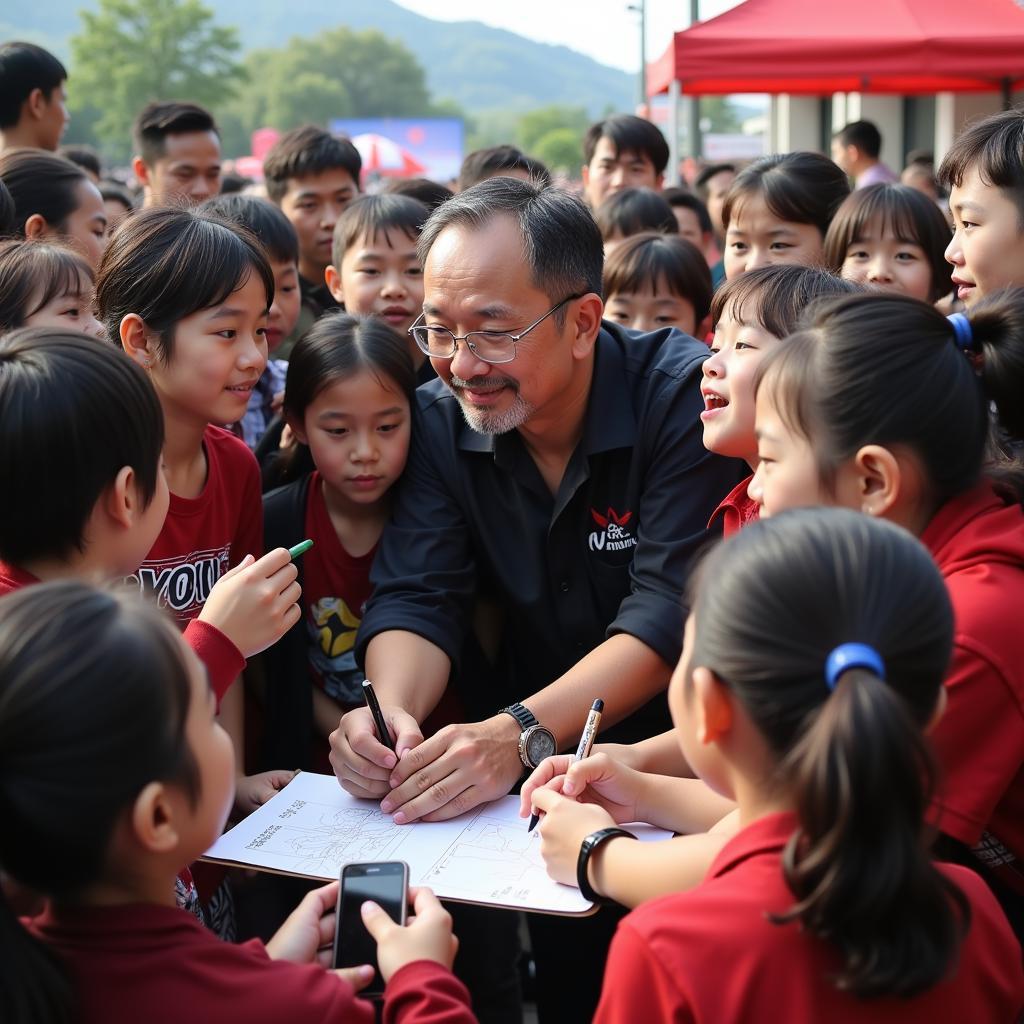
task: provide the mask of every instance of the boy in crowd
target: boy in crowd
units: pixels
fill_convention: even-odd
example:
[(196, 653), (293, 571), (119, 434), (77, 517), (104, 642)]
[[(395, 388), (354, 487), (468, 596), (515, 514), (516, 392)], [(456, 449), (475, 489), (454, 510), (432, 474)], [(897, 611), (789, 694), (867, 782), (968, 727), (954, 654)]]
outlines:
[(98, 187), (102, 177), (102, 167), (99, 155), (93, 148), (87, 145), (69, 145), (60, 147), (59, 154), (81, 168)]
[(197, 104), (175, 101), (156, 101), (147, 105), (137, 117), (133, 130), (133, 139), (136, 153), (132, 162), (133, 172), (143, 188), (143, 207), (184, 200), (191, 204), (198, 204), (219, 193), (221, 181), (221, 150), (218, 130), (211, 114)]
[(955, 141), (947, 153), (937, 173), (939, 183), (950, 190), (950, 207), (954, 220), (954, 235), (944, 255), (953, 266), (952, 279), (958, 298), (970, 307), (987, 295), (1007, 286), (1024, 286), (1024, 153), (1024, 111), (1013, 109), (989, 116), (968, 127)]
[(898, 182), (896, 174), (880, 160), (882, 138), (878, 128), (871, 122), (862, 120), (848, 124), (833, 136), (831, 146), (832, 159), (854, 180), (854, 187), (859, 189), (874, 184)]
[(284, 344), (286, 352), (320, 315), (338, 307), (325, 283), (324, 273), (331, 261), (334, 229), (341, 212), (358, 196), (362, 161), (359, 153), (351, 142), (312, 125), (307, 125), (285, 133), (271, 149), (264, 162), (264, 175), (268, 198), (281, 209), (296, 231), (299, 247), (299, 267), (302, 308), (297, 326)]
[(31, 43), (14, 41), (0, 45), (0, 151), (22, 147), (29, 147), (55, 151), (70, 118), (66, 106), (65, 82), (67, 78), (66, 69), (56, 57), (44, 49)]
[(551, 184), (551, 177), (548, 169), (542, 162), (527, 155), (514, 146), (508, 145), (500, 145), (474, 151), (466, 156), (461, 166), (458, 179), (458, 191), (463, 191), (486, 179), (498, 176), (513, 177), (532, 181), (545, 186)]
[(693, 188), (696, 195), (705, 204), (711, 221), (716, 243), (720, 251), (724, 248), (725, 228), (722, 217), (722, 210), (726, 196), (737, 174), (737, 167), (731, 163), (709, 164), (701, 170), (694, 181)]
[(672, 186), (663, 190), (662, 194), (671, 208), (678, 225), (678, 232), (681, 237), (691, 242), (705, 257), (711, 266), (718, 258), (714, 248), (714, 237), (711, 219), (707, 207), (698, 197), (681, 188)]
[(662, 132), (649, 121), (632, 115), (617, 115), (593, 124), (588, 130), (584, 139), (584, 163), (582, 171), (585, 198), (592, 209), (597, 209), (606, 198), (613, 193), (629, 187), (643, 187), (661, 190), (669, 155), (668, 144)]

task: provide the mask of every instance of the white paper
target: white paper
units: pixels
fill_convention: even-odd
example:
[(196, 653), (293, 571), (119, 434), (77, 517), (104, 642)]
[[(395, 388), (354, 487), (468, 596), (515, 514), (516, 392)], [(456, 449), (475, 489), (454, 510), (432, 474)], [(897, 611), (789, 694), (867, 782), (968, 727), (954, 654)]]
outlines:
[[(344, 863), (403, 859), (410, 867), (410, 885), (428, 885), (439, 897), (564, 914), (585, 913), (592, 906), (575, 887), (562, 885), (549, 878), (539, 853), (540, 835), (527, 833), (527, 822), (518, 816), (519, 798), (506, 796), (451, 821), (395, 825), (374, 801), (358, 800), (343, 791), (334, 777), (301, 772), (278, 794), (221, 837), (207, 853), (206, 857), (328, 880), (337, 879)], [(669, 838), (669, 832), (646, 825), (631, 825), (629, 830), (646, 840)]]

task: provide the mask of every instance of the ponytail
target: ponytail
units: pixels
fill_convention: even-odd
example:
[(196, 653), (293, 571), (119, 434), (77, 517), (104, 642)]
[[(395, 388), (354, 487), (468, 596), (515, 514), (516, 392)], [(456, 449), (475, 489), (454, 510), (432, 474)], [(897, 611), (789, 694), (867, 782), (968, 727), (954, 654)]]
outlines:
[(979, 373), (985, 393), (995, 406), (999, 426), (1015, 441), (1024, 440), (1024, 406), (1021, 401), (1024, 390), (1024, 288), (1012, 288), (999, 291), (981, 300), (966, 316), (972, 337), (969, 353), (976, 353)]
[(0, 968), (0, 976), (4, 982), (0, 987), (0, 1020), (16, 1021), (20, 1024), (63, 1024), (72, 1020), (72, 992), (70, 980), (61, 961), (47, 946), (32, 935), (18, 920), (7, 898), (4, 880), (0, 879), (0, 947), (3, 964)]
[[(786, 759), (783, 770), (795, 798), (800, 828), (791, 838), (783, 854), (784, 876), (797, 901), (787, 912), (771, 917), (777, 924), (797, 920), (807, 931), (840, 947), (844, 964), (835, 979), (836, 986), (864, 998), (886, 995), (913, 997), (944, 979), (969, 922), (969, 907), (963, 894), (937, 870), (923, 841), (921, 828), (933, 788), (934, 763), (920, 727), (897, 692), (874, 673), (859, 669), (847, 672)], [(899, 927), (885, 927), (886, 917)]]
[[(834, 984), (861, 997), (909, 996), (935, 985), (949, 973), (969, 919), (965, 897), (930, 864), (930, 832), (925, 821), (934, 774), (923, 732), (935, 711), (952, 650), (953, 614), (945, 585), (927, 551), (909, 533), (889, 523), (840, 508), (794, 509), (750, 526), (714, 550), (700, 567), (693, 608), (696, 630), (690, 665), (707, 667), (734, 694), (778, 761), (775, 784), (796, 810), (798, 825), (783, 854), (783, 873), (796, 901), (789, 910), (771, 916), (776, 925), (799, 926), (835, 947), (842, 956)], [(876, 668), (863, 660), (834, 667), (834, 656), (852, 642), (869, 646)]]

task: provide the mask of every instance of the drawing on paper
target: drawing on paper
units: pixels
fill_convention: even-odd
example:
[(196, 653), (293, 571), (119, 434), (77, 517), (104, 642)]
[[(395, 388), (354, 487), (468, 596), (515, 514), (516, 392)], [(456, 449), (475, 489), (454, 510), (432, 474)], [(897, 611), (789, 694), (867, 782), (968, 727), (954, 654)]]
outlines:
[(395, 852), (410, 833), (373, 809), (344, 809), (297, 799), (278, 815), (279, 824), (275, 822), (246, 844), (245, 849), (288, 859), (291, 869), (297, 873), (331, 877), (337, 874), (340, 864), (395, 859)]

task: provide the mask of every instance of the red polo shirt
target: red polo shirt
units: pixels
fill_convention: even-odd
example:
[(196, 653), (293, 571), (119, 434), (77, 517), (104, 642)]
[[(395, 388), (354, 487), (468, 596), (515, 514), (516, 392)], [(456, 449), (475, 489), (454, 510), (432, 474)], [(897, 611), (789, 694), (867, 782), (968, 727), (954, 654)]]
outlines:
[(647, 902), (623, 919), (612, 942), (595, 1024), (634, 1024), (645, 1021), (757, 1024), (769, 1020), (814, 1024), (883, 1024), (1012, 1022), (1024, 1004), (1024, 982), (1019, 945), (986, 884), (970, 870), (941, 864), (942, 873), (955, 880), (970, 902), (972, 918), (954, 976), (912, 1000), (885, 998), (866, 1002), (836, 989), (829, 977), (842, 962), (835, 947), (802, 931), (797, 923), (773, 925), (765, 914), (787, 910), (794, 901), (781, 872), (781, 852), (796, 823), (792, 814), (773, 814), (757, 820), (734, 837), (721, 851), (704, 882), (694, 890)]
[(941, 569), (951, 598), (955, 619), (954, 654), (945, 682), (948, 699), (947, 709), (931, 733), (942, 770), (938, 824), (942, 831), (971, 846), (978, 844), (985, 832), (988, 847), (993, 837), (1020, 862), (1024, 859), (1024, 581), (1024, 511), (1018, 503), (1005, 503), (987, 482), (943, 505), (920, 537)]
[(729, 537), (759, 518), (759, 504), (748, 496), (748, 488), (753, 479), (753, 473), (742, 481), (724, 498), (710, 518), (708, 524), (709, 528), (713, 527), (717, 521), (721, 521), (723, 529), (723, 537)]

